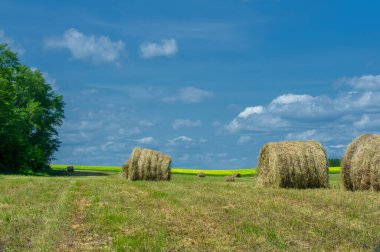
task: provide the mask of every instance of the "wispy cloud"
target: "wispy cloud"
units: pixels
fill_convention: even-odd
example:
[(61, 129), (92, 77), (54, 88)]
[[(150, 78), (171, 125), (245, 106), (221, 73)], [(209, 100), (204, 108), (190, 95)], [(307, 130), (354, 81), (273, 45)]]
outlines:
[(161, 43), (149, 42), (145, 42), (140, 45), (140, 53), (142, 58), (146, 58), (147, 59), (157, 57), (164, 56), (168, 57), (176, 55), (178, 51), (178, 47), (177, 42), (175, 39), (164, 39), (159, 42)]
[(19, 55), (21, 55), (25, 53), (25, 49), (18, 43), (17, 43), (11, 38), (7, 36), (3, 30), (0, 30), (0, 43), (4, 43), (8, 44), (9, 47), (15, 52)]
[(73, 58), (79, 60), (88, 61), (96, 64), (109, 63), (118, 64), (120, 56), (124, 50), (124, 43), (121, 41), (111, 41), (107, 36), (103, 36), (97, 37), (93, 35), (86, 35), (75, 29), (72, 28), (65, 31), (63, 35), (59, 37), (51, 37), (45, 39), (44, 44), (46, 48), (65, 48), (69, 50)]
[(154, 142), (156, 140), (152, 137), (145, 137), (138, 139), (135, 141), (139, 144), (150, 144)]
[(186, 127), (197, 127), (201, 126), (201, 121), (199, 120), (181, 119), (177, 119), (173, 121), (172, 125), (173, 129), (178, 129)]
[(245, 144), (249, 143), (253, 141), (253, 138), (252, 137), (247, 135), (242, 135), (244, 136), (240, 136), (237, 142), (239, 144)]
[(185, 136), (180, 136), (169, 140), (167, 144), (167, 145), (171, 146), (184, 145), (188, 146), (193, 144), (193, 139), (189, 137)]
[(186, 87), (178, 90), (178, 93), (173, 95), (162, 98), (161, 101), (166, 102), (178, 102), (178, 101), (186, 103), (199, 103), (203, 101), (208, 98), (211, 98), (213, 95), (213, 93), (209, 91), (192, 87)]

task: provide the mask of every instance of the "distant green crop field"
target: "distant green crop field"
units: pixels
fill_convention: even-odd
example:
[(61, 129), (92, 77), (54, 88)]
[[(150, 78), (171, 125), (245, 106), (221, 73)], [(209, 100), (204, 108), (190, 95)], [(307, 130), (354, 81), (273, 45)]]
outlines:
[[(221, 176), (232, 175), (239, 172), (242, 176), (252, 176), (257, 174), (257, 170), (254, 168), (239, 169), (223, 170), (218, 170), (196, 169), (176, 168), (172, 168), (171, 171), (174, 174), (186, 174), (193, 175), (203, 171), (206, 175), (215, 176)], [(92, 171), (109, 172), (120, 172), (121, 168), (120, 166), (93, 166), (77, 165), (73, 165), (76, 170)], [(340, 167), (329, 167), (329, 174), (336, 174), (340, 173), (341, 169)], [(52, 164), (52, 168), (57, 170), (62, 169), (66, 169), (67, 165), (59, 164)]]

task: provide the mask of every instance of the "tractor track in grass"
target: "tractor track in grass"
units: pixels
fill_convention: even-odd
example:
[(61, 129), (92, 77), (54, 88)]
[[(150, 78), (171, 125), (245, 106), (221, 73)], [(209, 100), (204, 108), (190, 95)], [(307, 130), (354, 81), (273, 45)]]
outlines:
[(107, 244), (107, 239), (105, 239), (96, 234), (88, 224), (87, 216), (86, 212), (90, 205), (91, 205), (87, 199), (83, 194), (86, 189), (86, 181), (82, 180), (77, 180), (73, 189), (72, 195), (72, 199), (71, 199), (73, 203), (70, 210), (69, 220), (65, 228), (65, 234), (59, 245), (58, 251), (101, 251)]

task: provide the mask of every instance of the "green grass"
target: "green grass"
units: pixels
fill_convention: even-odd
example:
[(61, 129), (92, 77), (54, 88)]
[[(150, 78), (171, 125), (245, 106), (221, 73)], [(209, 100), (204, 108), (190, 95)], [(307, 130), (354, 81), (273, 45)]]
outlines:
[(0, 175), (0, 250), (11, 251), (184, 251), (251, 251), (262, 250), (266, 251), (295, 250), (330, 251), (373, 251), (380, 243), (380, 194), (373, 192), (349, 192), (341, 190), (339, 174), (330, 174), (330, 189), (312, 189), (304, 190), (257, 188), (255, 184), (256, 176), (237, 179), (235, 183), (225, 183), (223, 177), (211, 176), (204, 178), (189, 175), (175, 174), (170, 182), (128, 181), (111, 172), (106, 173), (98, 172), (77, 171), (68, 176), (38, 177), (34, 176)]
[[(239, 172), (242, 176), (251, 176), (256, 175), (257, 170), (254, 168), (241, 169), (225, 170), (218, 170), (196, 169), (174, 168), (172, 168), (171, 171), (174, 174), (187, 174), (192, 175), (201, 172), (205, 173), (206, 175), (215, 176), (222, 176), (231, 175)], [(120, 172), (121, 168), (120, 166), (92, 166), (74, 165), (76, 170), (90, 171), (111, 172)], [(329, 174), (336, 174), (340, 173), (340, 167), (329, 167)], [(53, 164), (52, 167), (55, 170), (59, 170), (66, 169), (67, 165), (57, 164)]]

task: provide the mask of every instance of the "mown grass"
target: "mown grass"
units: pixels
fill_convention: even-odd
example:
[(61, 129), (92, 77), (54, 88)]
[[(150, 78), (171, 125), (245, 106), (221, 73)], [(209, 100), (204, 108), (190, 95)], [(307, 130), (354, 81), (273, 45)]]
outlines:
[(199, 179), (195, 176), (174, 174), (171, 182), (128, 181), (113, 173), (100, 173), (105, 176), (89, 176), (84, 176), (33, 177), (10, 175), (0, 175), (0, 248), (11, 251), (185, 251), (254, 251), (307, 250), (372, 251), (380, 244), (380, 194), (373, 192), (349, 192), (341, 190), (339, 173), (330, 175), (330, 189), (317, 189), (303, 190), (257, 188), (255, 184), (256, 176), (239, 178), (233, 183), (226, 183), (222, 177), (214, 176)]
[[(254, 168), (241, 169), (223, 170), (216, 170), (198, 169), (176, 168), (172, 168), (171, 171), (174, 174), (184, 174), (193, 175), (203, 171), (206, 175), (215, 176), (222, 176), (231, 175), (239, 173), (243, 176), (252, 176), (257, 174), (257, 170)], [(121, 167), (117, 166), (92, 166), (74, 165), (75, 169), (78, 170), (96, 171), (105, 172), (120, 172)], [(329, 167), (329, 174), (339, 174), (341, 169), (338, 167)], [(66, 169), (67, 165), (57, 164), (53, 164), (52, 167), (55, 170), (59, 170)]]

